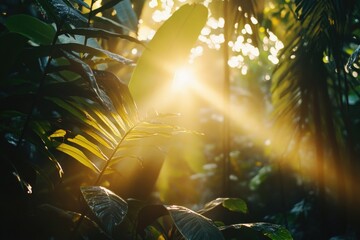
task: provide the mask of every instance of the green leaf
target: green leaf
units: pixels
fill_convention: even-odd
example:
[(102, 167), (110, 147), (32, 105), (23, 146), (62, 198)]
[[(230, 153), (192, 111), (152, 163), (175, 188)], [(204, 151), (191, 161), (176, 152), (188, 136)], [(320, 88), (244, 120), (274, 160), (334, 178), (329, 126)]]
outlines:
[(246, 226), (251, 228), (259, 232), (273, 240), (291, 240), (293, 239), (290, 233), (285, 227), (279, 225), (268, 223), (264, 223), (261, 222), (257, 223), (247, 224)]
[(224, 200), (224, 201), (222, 205), (231, 211), (238, 212), (247, 213), (248, 209), (247, 208), (247, 204), (242, 199), (236, 198), (231, 198)]
[(247, 213), (248, 209), (247, 208), (247, 204), (242, 199), (238, 198), (218, 198), (208, 203), (204, 206), (204, 208), (199, 211), (198, 212), (202, 214), (211, 210), (220, 205), (221, 205), (231, 211), (246, 213)]
[(165, 206), (179, 231), (186, 239), (197, 240), (219, 240), (224, 239), (223, 235), (210, 219), (207, 218), (187, 208), (181, 206), (171, 205), (165, 205)]
[(6, 20), (5, 25), (10, 32), (15, 32), (20, 34), (28, 38), (34, 42), (40, 44), (47, 45), (51, 44), (55, 36), (56, 31), (51, 25), (44, 22), (36, 18), (29, 15), (21, 14), (11, 16)]
[(190, 51), (207, 20), (208, 11), (207, 8), (199, 4), (186, 4), (182, 6), (159, 28), (154, 37), (149, 43), (147, 49), (145, 49), (134, 70), (129, 83), (129, 88), (136, 102), (142, 104), (155, 96), (159, 95), (159, 89), (170, 86), (173, 77), (176, 70), (183, 65), (186, 61)]
[(66, 135), (66, 131), (62, 129), (59, 129), (57, 130), (48, 137), (51, 138), (55, 138), (62, 137), (62, 138)]
[(75, 159), (81, 163), (85, 166), (89, 168), (95, 172), (97, 173), (101, 172), (99, 170), (94, 163), (92, 163), (90, 159), (80, 150), (77, 148), (65, 143), (61, 143), (57, 148), (57, 150), (67, 154)]
[[(235, 224), (227, 226), (219, 227), (220, 230), (224, 232), (227, 231), (229, 235), (231, 233), (232, 237), (236, 236), (240, 239), (244, 238), (245, 236), (250, 237), (254, 239), (259, 239), (259, 235), (257, 234), (260, 234), (265, 237), (267, 237), (263, 239), (282, 240), (291, 240), (293, 239), (290, 233), (287, 229), (282, 226), (275, 224), (260, 222), (256, 223), (240, 224)], [(226, 235), (228, 234), (223, 233)], [(260, 238), (261, 240), (261, 235)]]
[(99, 186), (82, 186), (80, 189), (85, 200), (92, 211), (99, 220), (101, 224), (108, 234), (112, 235), (115, 228), (117, 226), (123, 221), (128, 211), (128, 206), (125, 200), (124, 200), (111, 191), (103, 187)]

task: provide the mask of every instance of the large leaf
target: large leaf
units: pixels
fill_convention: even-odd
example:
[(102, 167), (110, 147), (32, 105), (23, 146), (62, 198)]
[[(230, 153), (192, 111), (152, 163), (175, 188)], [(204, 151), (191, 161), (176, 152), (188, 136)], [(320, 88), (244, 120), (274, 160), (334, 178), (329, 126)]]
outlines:
[(165, 205), (165, 206), (179, 231), (186, 239), (197, 240), (219, 240), (224, 239), (223, 235), (213, 223), (211, 220), (187, 208), (181, 206), (171, 205)]
[[(224, 232), (224, 235), (237, 239), (242, 239), (246, 237), (250, 237), (254, 239), (261, 239), (284, 240), (291, 240), (293, 239), (290, 233), (287, 229), (282, 226), (270, 223), (258, 222), (259, 223), (237, 224), (231, 225), (229, 226), (219, 227), (220, 230)], [(264, 236), (265, 238), (260, 237)]]
[(159, 89), (170, 85), (176, 69), (185, 63), (190, 51), (207, 19), (208, 12), (205, 6), (198, 4), (186, 4), (181, 7), (159, 28), (154, 37), (150, 42), (140, 58), (134, 70), (129, 83), (129, 88), (136, 102), (145, 104), (150, 98), (159, 95)]
[(112, 235), (114, 228), (120, 224), (124, 219), (126, 215), (128, 210), (128, 206), (126, 202), (121, 198), (111, 191), (103, 187), (99, 186), (82, 186), (80, 189), (89, 207), (99, 220), (101, 224), (108, 234)]
[(55, 30), (51, 25), (29, 15), (21, 14), (11, 16), (6, 20), (5, 25), (10, 32), (15, 32), (20, 34), (28, 38), (34, 42), (39, 44), (50, 45), (54, 38), (55, 34)]

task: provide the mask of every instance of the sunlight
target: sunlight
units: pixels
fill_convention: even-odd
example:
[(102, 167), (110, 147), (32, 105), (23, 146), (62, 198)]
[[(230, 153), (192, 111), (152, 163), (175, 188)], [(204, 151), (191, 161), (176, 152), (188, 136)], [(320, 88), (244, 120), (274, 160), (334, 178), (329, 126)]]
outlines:
[(183, 91), (188, 89), (192, 87), (193, 86), (196, 80), (196, 76), (194, 72), (189, 65), (178, 69), (175, 74), (172, 84), (172, 90), (174, 90), (176, 92)]
[[(189, 114), (197, 109), (198, 105), (205, 103), (215, 109), (220, 123), (227, 117), (230, 122), (232, 131), (240, 131), (252, 137), (254, 142), (257, 146), (267, 148), (271, 154), (270, 158), (275, 159), (285, 167), (297, 171), (306, 178), (313, 181), (319, 181), (314, 160), (314, 142), (310, 138), (300, 143), (308, 156), (300, 156), (297, 152), (287, 153), (288, 151), (296, 148), (292, 140), (294, 136), (293, 124), (286, 121), (280, 126), (270, 128), (264, 123), (263, 118), (259, 111), (250, 104), (241, 102), (236, 100), (237, 93), (235, 91), (231, 93), (230, 111), (224, 112), (225, 107), (222, 86), (213, 89), (210, 84), (222, 77), (222, 71), (217, 74), (210, 74), (215, 71), (203, 71), (190, 64), (179, 67), (169, 85), (159, 86), (158, 94), (144, 101), (151, 102), (160, 110), (164, 112), (171, 112), (178, 111)], [(254, 26), (260, 23), (254, 16), (248, 16), (252, 24), (247, 23), (238, 29), (238, 35), (227, 42), (230, 51), (230, 55), (227, 63), (233, 72), (246, 79), (251, 72), (252, 68), (251, 61), (264, 59), (265, 64), (271, 66), (279, 63), (279, 52), (284, 48), (284, 44), (275, 33), (260, 25), (258, 31), (264, 35), (261, 39), (262, 44), (257, 47), (251, 37), (257, 30)], [(191, 50), (189, 63), (192, 63), (198, 57), (208, 56), (209, 50), (220, 50), (226, 41), (223, 32), (225, 18), (210, 16), (198, 39), (198, 43)], [(155, 25), (140, 24), (139, 31), (139, 39), (150, 40), (154, 36), (157, 25), (169, 17), (175, 6), (173, 0), (163, 0), (159, 1), (149, 0), (149, 7), (153, 9), (148, 20), (155, 21)], [(330, 176), (336, 175), (336, 169), (331, 162), (327, 162), (326, 171), (328, 175), (322, 180), (330, 182), (329, 186), (335, 185), (334, 181)], [(263, 81), (271, 81), (271, 74), (266, 72), (262, 77)], [(214, 58), (211, 63), (215, 70), (220, 63)], [(296, 54), (292, 54), (289, 59), (294, 59)], [(137, 50), (133, 49), (132, 54), (137, 54)], [(235, 28), (241, 26), (235, 22)], [(358, 77), (355, 71), (352, 76)]]

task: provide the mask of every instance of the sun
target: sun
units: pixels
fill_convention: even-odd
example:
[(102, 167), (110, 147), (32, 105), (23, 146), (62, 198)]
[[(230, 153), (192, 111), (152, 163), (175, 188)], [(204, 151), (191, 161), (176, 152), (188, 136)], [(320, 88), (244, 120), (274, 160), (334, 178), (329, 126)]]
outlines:
[(182, 91), (189, 90), (195, 83), (197, 78), (195, 73), (191, 66), (184, 66), (180, 68), (175, 72), (175, 73), (172, 84), (172, 90), (176, 92), (180, 92)]

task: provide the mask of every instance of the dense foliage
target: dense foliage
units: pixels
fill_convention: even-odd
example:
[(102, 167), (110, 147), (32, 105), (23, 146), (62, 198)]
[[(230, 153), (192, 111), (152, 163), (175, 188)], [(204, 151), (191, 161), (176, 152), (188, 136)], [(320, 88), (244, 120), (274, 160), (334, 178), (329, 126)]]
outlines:
[[(207, 1), (202, 4), (184, 4), (159, 28), (151, 41), (144, 42), (137, 39), (138, 23), (145, 1), (115, 0), (92, 1), (72, 0), (18, 0), (0, 2), (0, 49), (3, 59), (0, 70), (0, 117), (1, 187), (3, 191), (0, 202), (2, 215), (1, 238), (8, 239), (271, 239), (357, 239), (360, 194), (356, 190), (359, 168), (357, 157), (360, 148), (359, 129), (359, 37), (360, 5), (355, 1), (246, 1)], [(231, 46), (243, 28), (256, 49), (266, 48), (264, 40), (278, 36), (284, 46), (272, 65), (266, 64), (268, 56), (261, 50), (257, 59), (247, 58), (249, 73), (229, 68), (231, 61), (228, 49), (223, 47), (224, 55), (216, 58), (224, 61), (225, 105), (244, 105), (246, 109), (242, 129), (231, 123), (239, 115), (223, 108), (224, 121), (212, 122), (210, 116), (201, 116), (206, 119), (201, 128), (206, 133), (203, 171), (185, 179), (176, 173), (197, 162), (194, 156), (185, 165), (174, 150), (168, 151), (170, 144), (177, 143), (181, 152), (186, 142), (190, 145), (199, 133), (182, 127), (175, 113), (158, 113), (156, 103), (169, 101), (162, 98), (163, 85), (169, 86), (177, 66), (184, 62), (209, 16), (224, 17), (224, 27), (212, 31), (224, 31), (224, 46)], [(161, 189), (162, 200), (178, 199), (181, 194), (192, 200), (183, 205), (163, 204), (153, 191), (165, 160), (176, 163), (177, 169), (170, 171), (167, 188)], [(207, 188), (204, 192), (186, 192), (191, 184)], [(134, 45), (143, 55), (130, 54)], [(219, 123), (223, 127), (221, 144), (218, 135)], [(263, 81), (265, 75), (271, 75), (271, 81)]]

